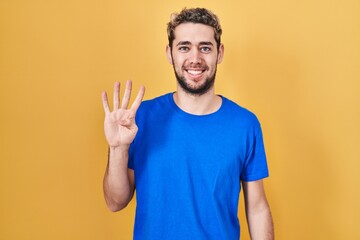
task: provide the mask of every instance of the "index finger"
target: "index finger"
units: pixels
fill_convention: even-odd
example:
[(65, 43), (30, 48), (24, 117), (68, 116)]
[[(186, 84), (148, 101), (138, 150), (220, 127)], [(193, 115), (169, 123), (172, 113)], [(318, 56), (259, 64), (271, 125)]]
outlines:
[(137, 96), (132, 105), (130, 109), (135, 111), (136, 112), (140, 105), (144, 96), (145, 92), (145, 87), (143, 86), (141, 86), (138, 92)]
[(102, 92), (102, 101), (105, 114), (109, 114), (110, 112), (109, 106), (108, 104), (108, 100), (106, 92)]

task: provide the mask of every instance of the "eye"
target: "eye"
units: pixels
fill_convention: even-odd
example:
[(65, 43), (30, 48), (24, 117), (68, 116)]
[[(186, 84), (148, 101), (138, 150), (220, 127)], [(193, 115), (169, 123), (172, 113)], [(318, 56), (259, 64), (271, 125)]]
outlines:
[(212, 49), (209, 47), (205, 46), (200, 48), (201, 52), (206, 53), (211, 52)]
[(185, 46), (181, 46), (178, 48), (180, 52), (187, 52), (189, 49), (190, 48)]

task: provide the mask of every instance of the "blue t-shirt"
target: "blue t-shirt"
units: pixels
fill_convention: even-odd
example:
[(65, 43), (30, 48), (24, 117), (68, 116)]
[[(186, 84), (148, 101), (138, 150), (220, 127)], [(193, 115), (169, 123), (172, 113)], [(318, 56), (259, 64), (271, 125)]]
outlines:
[(139, 128), (138, 132), (130, 148), (129, 167), (134, 170), (136, 190), (136, 213), (134, 231), (134, 240), (170, 240), (177, 239), (216, 240), (223, 239), (238, 240), (240, 236), (240, 227), (238, 219), (238, 205), (241, 181), (255, 181), (268, 176), (268, 171), (263, 143), (262, 133), (259, 122), (254, 114), (223, 97), (220, 109), (214, 113), (206, 115), (194, 115), (184, 112), (175, 104), (172, 92), (163, 96), (142, 103), (136, 115), (136, 122)]

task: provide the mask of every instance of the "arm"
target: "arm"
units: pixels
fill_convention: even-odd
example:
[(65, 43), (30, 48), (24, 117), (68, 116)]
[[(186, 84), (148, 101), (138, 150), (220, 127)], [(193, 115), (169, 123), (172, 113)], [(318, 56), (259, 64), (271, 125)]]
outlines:
[(131, 107), (128, 109), (132, 85), (130, 80), (126, 84), (125, 92), (120, 107), (119, 97), (120, 87), (120, 83), (115, 83), (114, 90), (114, 108), (112, 112), (110, 111), (108, 103), (107, 95), (104, 91), (102, 95), (104, 109), (105, 113), (104, 128), (106, 139), (109, 145), (109, 155), (108, 162), (103, 182), (104, 195), (108, 208), (112, 211), (118, 211), (126, 207), (132, 198), (135, 189), (134, 176), (134, 171), (128, 168), (128, 157), (130, 145), (136, 135), (138, 129), (135, 120), (136, 112), (140, 105), (145, 91), (144, 86), (141, 87), (135, 100)]
[(247, 219), (250, 235), (252, 240), (274, 240), (274, 231), (272, 218), (269, 205), (268, 204), (265, 193), (262, 180), (257, 181), (249, 182), (242, 182), (243, 187), (244, 191), (245, 207)]
[(115, 212), (125, 208), (132, 198), (135, 190), (134, 171), (127, 168), (128, 158), (128, 149), (114, 148), (109, 147), (109, 157), (108, 162), (103, 181), (103, 187), (106, 204), (111, 211)]

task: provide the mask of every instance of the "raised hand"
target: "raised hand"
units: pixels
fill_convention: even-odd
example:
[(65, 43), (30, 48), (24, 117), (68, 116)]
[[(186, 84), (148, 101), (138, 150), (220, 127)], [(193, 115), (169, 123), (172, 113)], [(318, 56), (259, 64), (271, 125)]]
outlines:
[(120, 93), (120, 83), (116, 82), (114, 86), (113, 107), (113, 111), (110, 111), (108, 102), (108, 98), (106, 92), (102, 92), (102, 100), (105, 113), (104, 126), (105, 137), (108, 142), (109, 146), (114, 148), (119, 147), (123, 147), (128, 148), (135, 137), (138, 130), (138, 128), (135, 122), (135, 116), (138, 109), (142, 101), (145, 91), (144, 86), (141, 86), (138, 93), (136, 98), (130, 108), (128, 108), (129, 103), (132, 89), (132, 82), (127, 80), (125, 92), (120, 105), (119, 95)]

